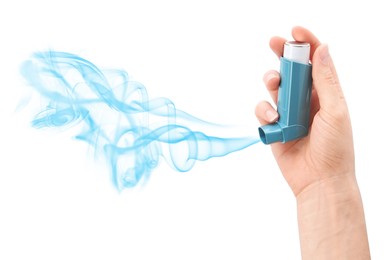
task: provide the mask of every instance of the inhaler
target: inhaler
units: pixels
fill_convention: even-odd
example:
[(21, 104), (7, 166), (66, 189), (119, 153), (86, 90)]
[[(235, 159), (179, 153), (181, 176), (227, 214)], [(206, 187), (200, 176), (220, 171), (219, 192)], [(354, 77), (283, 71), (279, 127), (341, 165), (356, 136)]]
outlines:
[(269, 144), (279, 142), (283, 143), (301, 138), (307, 136), (309, 127), (310, 113), (310, 105), (312, 89), (312, 67), (309, 62), (310, 54), (310, 44), (293, 41), (287, 41), (284, 45), (283, 57), (280, 58), (280, 84), (278, 94), (277, 110), (279, 114), (279, 118), (277, 122), (259, 127), (260, 138), (264, 144)]

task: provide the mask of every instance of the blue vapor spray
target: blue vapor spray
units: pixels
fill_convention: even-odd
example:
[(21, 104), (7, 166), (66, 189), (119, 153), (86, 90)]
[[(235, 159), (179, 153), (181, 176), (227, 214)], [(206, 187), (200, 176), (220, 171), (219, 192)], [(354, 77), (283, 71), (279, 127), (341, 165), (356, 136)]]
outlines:
[(165, 159), (171, 167), (179, 171), (189, 171), (197, 160), (203, 161), (215, 157), (220, 157), (245, 148), (258, 142), (257, 137), (220, 137), (208, 135), (195, 128), (217, 128), (221, 126), (204, 121), (176, 108), (173, 102), (166, 98), (149, 99), (146, 88), (140, 83), (131, 79), (124, 70), (102, 70), (90, 62), (76, 55), (63, 52), (48, 51), (34, 53), (31, 58), (22, 64), (21, 72), (29, 85), (39, 92), (45, 102), (42, 110), (35, 117), (32, 122), (32, 126), (36, 128), (56, 128), (65, 129), (71, 127), (77, 127), (78, 133), (74, 138), (87, 142), (95, 149), (95, 153), (104, 157), (111, 170), (112, 183), (120, 190), (136, 186), (139, 182), (147, 180), (150, 174), (158, 165), (161, 158)]

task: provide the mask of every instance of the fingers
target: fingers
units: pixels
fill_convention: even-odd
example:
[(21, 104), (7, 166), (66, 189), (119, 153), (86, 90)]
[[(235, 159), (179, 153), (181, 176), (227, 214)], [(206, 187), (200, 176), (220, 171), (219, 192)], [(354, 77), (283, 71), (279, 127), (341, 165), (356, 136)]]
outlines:
[[(338, 105), (345, 104), (343, 94), (339, 82), (336, 70), (331, 57), (329, 53), (327, 45), (322, 45), (318, 38), (308, 30), (302, 27), (297, 26), (292, 29), (292, 36), (296, 41), (307, 42), (311, 44), (311, 59), (313, 66), (313, 84), (318, 96), (318, 100), (319, 104), (315, 102), (313, 107), (314, 111), (319, 110), (319, 105), (324, 109), (334, 112)], [(279, 46), (280, 50), (282, 50), (283, 46)]]
[(280, 76), (278, 72), (274, 70), (270, 70), (272, 71), (269, 71), (264, 75), (263, 80), (272, 98), (276, 105), (277, 102), (279, 85), (280, 83)]
[(255, 112), (256, 116), (259, 121), (261, 125), (263, 125), (276, 122), (279, 117), (279, 115), (275, 109), (273, 108), (271, 104), (265, 101), (261, 101), (256, 107)]
[(316, 36), (308, 30), (302, 27), (298, 26), (297, 26), (292, 29), (292, 35), (295, 40), (301, 42), (306, 42), (310, 43), (311, 51), (310, 56), (311, 60), (315, 51), (321, 44), (319, 40), (318, 40)]
[(283, 56), (283, 48), (284, 44), (287, 40), (281, 37), (275, 36), (270, 39), (269, 45), (270, 47), (273, 51), (278, 57), (279, 58)]
[(337, 73), (335, 68), (331, 57), (327, 45), (320, 45), (316, 50), (313, 56), (313, 70), (312, 74), (313, 78), (313, 84), (318, 94), (319, 103), (322, 109), (332, 111), (338, 110), (339, 104), (344, 103), (344, 96), (341, 89), (338, 78)]
[[(320, 45), (321, 44), (317, 37), (308, 30), (302, 27), (298, 26), (297, 26), (292, 29), (292, 35), (295, 41), (304, 42), (310, 43), (311, 47), (311, 51), (310, 58), (312, 59), (313, 55), (315, 51)], [(272, 37), (269, 44), (274, 53), (280, 58), (283, 54), (283, 53), (284, 44), (287, 40), (281, 37)]]
[[(297, 26), (292, 29), (292, 36), (297, 41), (310, 43), (311, 47), (311, 56), (310, 56), (313, 66), (312, 77), (313, 75), (313, 91), (311, 109), (313, 117), (319, 109), (326, 109), (333, 113), (338, 107), (337, 106), (343, 103), (345, 104), (344, 97), (341, 89), (336, 71), (331, 57), (329, 54), (327, 45), (321, 45), (321, 44), (317, 37), (308, 30), (302, 27)], [(277, 103), (278, 88), (280, 81), (280, 75), (275, 71), (270, 71), (265, 74), (264, 79), (265, 84), (271, 95), (274, 102)], [(269, 44), (274, 53), (280, 58), (283, 54), (284, 45), (286, 39), (279, 37), (272, 37)], [(262, 102), (256, 107), (256, 114), (262, 124), (272, 122), (266, 119), (265, 111), (267, 111), (273, 107), (269, 104)]]

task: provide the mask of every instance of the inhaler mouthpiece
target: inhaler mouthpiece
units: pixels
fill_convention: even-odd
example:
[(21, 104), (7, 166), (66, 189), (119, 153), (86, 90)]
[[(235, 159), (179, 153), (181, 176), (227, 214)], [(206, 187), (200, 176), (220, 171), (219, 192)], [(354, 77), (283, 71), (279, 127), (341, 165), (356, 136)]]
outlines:
[(277, 109), (279, 114), (279, 118), (277, 122), (259, 127), (259, 132), (260, 138), (264, 144), (269, 144), (279, 142), (283, 143), (301, 138), (308, 134), (310, 114), (310, 107), (312, 87), (312, 67), (309, 62), (310, 56), (310, 44), (293, 41), (289, 41), (284, 44), (284, 53), (280, 60), (280, 75), (281, 79), (278, 94), (278, 100)]

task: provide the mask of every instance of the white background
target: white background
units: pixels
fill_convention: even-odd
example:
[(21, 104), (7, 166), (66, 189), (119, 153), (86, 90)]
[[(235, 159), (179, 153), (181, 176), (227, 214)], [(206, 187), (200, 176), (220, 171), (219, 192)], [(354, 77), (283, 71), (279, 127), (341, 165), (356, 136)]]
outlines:
[(29, 124), (33, 112), (26, 109), (15, 112), (18, 103), (29, 94), (18, 72), (19, 64), (34, 51), (50, 49), (76, 53), (102, 67), (122, 68), (147, 87), (151, 97), (163, 96), (172, 99), (179, 108), (201, 118), (219, 123), (238, 124), (256, 132), (258, 124), (252, 111), (259, 100), (269, 98), (262, 84), (262, 75), (269, 69), (278, 69), (278, 62), (268, 47), (269, 37), (277, 35), (291, 39), (290, 30), (296, 24), (310, 29), (324, 42), (329, 44), (349, 106), (353, 125), (356, 153), (357, 175), (364, 201), (371, 249), (372, 259), (390, 259), (389, 242), (390, 226), (389, 105), (389, 14), (384, 1), (191, 1), (71, 1), (3, 1), (0, 5), (0, 119), (0, 259), (300, 259), (299, 245), (294, 198), (278, 169), (268, 147), (260, 144), (228, 156), (198, 163), (189, 173), (176, 172), (163, 163), (153, 174), (145, 187), (118, 193), (109, 181), (109, 174), (103, 163), (93, 161), (87, 145), (71, 139), (72, 133), (56, 133), (32, 129)]

